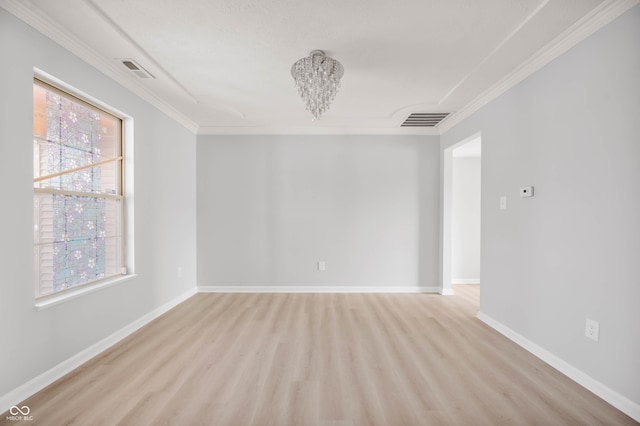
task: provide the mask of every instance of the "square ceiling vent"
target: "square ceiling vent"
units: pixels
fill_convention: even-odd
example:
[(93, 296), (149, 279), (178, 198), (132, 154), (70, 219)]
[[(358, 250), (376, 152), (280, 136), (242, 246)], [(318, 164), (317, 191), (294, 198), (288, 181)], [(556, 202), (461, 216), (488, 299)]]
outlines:
[(401, 125), (401, 127), (434, 127), (437, 125), (451, 113), (412, 113), (407, 117)]

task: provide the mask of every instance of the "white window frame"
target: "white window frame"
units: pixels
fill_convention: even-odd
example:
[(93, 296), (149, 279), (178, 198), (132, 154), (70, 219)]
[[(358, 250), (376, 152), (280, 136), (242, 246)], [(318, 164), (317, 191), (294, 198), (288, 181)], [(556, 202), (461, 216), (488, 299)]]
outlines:
[[(88, 107), (110, 115), (120, 120), (120, 156), (118, 170), (120, 197), (120, 218), (119, 222), (120, 230), (119, 258), (120, 274), (110, 276), (69, 287), (69, 288), (41, 296), (38, 295), (37, 282), (34, 283), (35, 303), (36, 310), (40, 310), (119, 283), (127, 281), (135, 276), (133, 269), (133, 260), (132, 227), (128, 226), (132, 222), (133, 216), (132, 205), (128, 207), (127, 193), (132, 191), (131, 167), (133, 158), (127, 158), (133, 149), (129, 145), (133, 138), (133, 122), (132, 118), (84, 93), (77, 90), (57, 79), (39, 70), (34, 69), (34, 86), (37, 84)], [(45, 192), (34, 187), (34, 199), (38, 192)], [(34, 274), (39, 265), (34, 263)], [(99, 194), (90, 194), (94, 196)]]

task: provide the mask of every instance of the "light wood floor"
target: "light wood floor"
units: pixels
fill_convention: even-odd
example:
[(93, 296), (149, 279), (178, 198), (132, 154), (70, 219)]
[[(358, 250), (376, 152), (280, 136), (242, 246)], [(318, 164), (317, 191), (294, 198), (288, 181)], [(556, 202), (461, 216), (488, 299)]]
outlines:
[[(477, 320), (478, 286), (455, 286), (459, 295), (447, 297), (429, 294), (198, 294), (23, 403), (31, 408), (32, 424), (55, 425), (252, 425), (519, 425), (625, 425), (634, 421)], [(0, 419), (0, 424), (18, 424), (6, 419), (7, 412)]]

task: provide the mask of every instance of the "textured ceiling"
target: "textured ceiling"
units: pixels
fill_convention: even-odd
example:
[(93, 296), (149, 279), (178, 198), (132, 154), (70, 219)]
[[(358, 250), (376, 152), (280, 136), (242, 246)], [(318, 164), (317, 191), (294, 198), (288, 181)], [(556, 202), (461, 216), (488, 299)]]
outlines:
[[(603, 0), (317, 0), (216, 0), (107, 0), (34, 0), (18, 1), (2, 0), (0, 4), (12, 11), (19, 7), (52, 22), (57, 30), (112, 64), (119, 80), (140, 86), (176, 111), (202, 133), (429, 133), (432, 129), (400, 129), (400, 124), (410, 112), (456, 112), (467, 106), (572, 27), (602, 5)], [(321, 49), (344, 64), (345, 72), (341, 89), (331, 107), (320, 122), (313, 123), (296, 91), (290, 73), (292, 63), (315, 49)], [(119, 58), (132, 58), (155, 76), (154, 80), (138, 80), (119, 63)]]

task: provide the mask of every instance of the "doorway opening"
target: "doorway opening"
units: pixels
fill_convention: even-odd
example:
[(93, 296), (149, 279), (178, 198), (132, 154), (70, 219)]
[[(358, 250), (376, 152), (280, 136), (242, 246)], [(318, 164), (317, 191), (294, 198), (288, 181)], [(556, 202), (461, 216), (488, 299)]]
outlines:
[(443, 211), (443, 255), (442, 294), (455, 294), (455, 286), (461, 284), (479, 286), (480, 282), (481, 212), (481, 137), (478, 133), (444, 150)]

